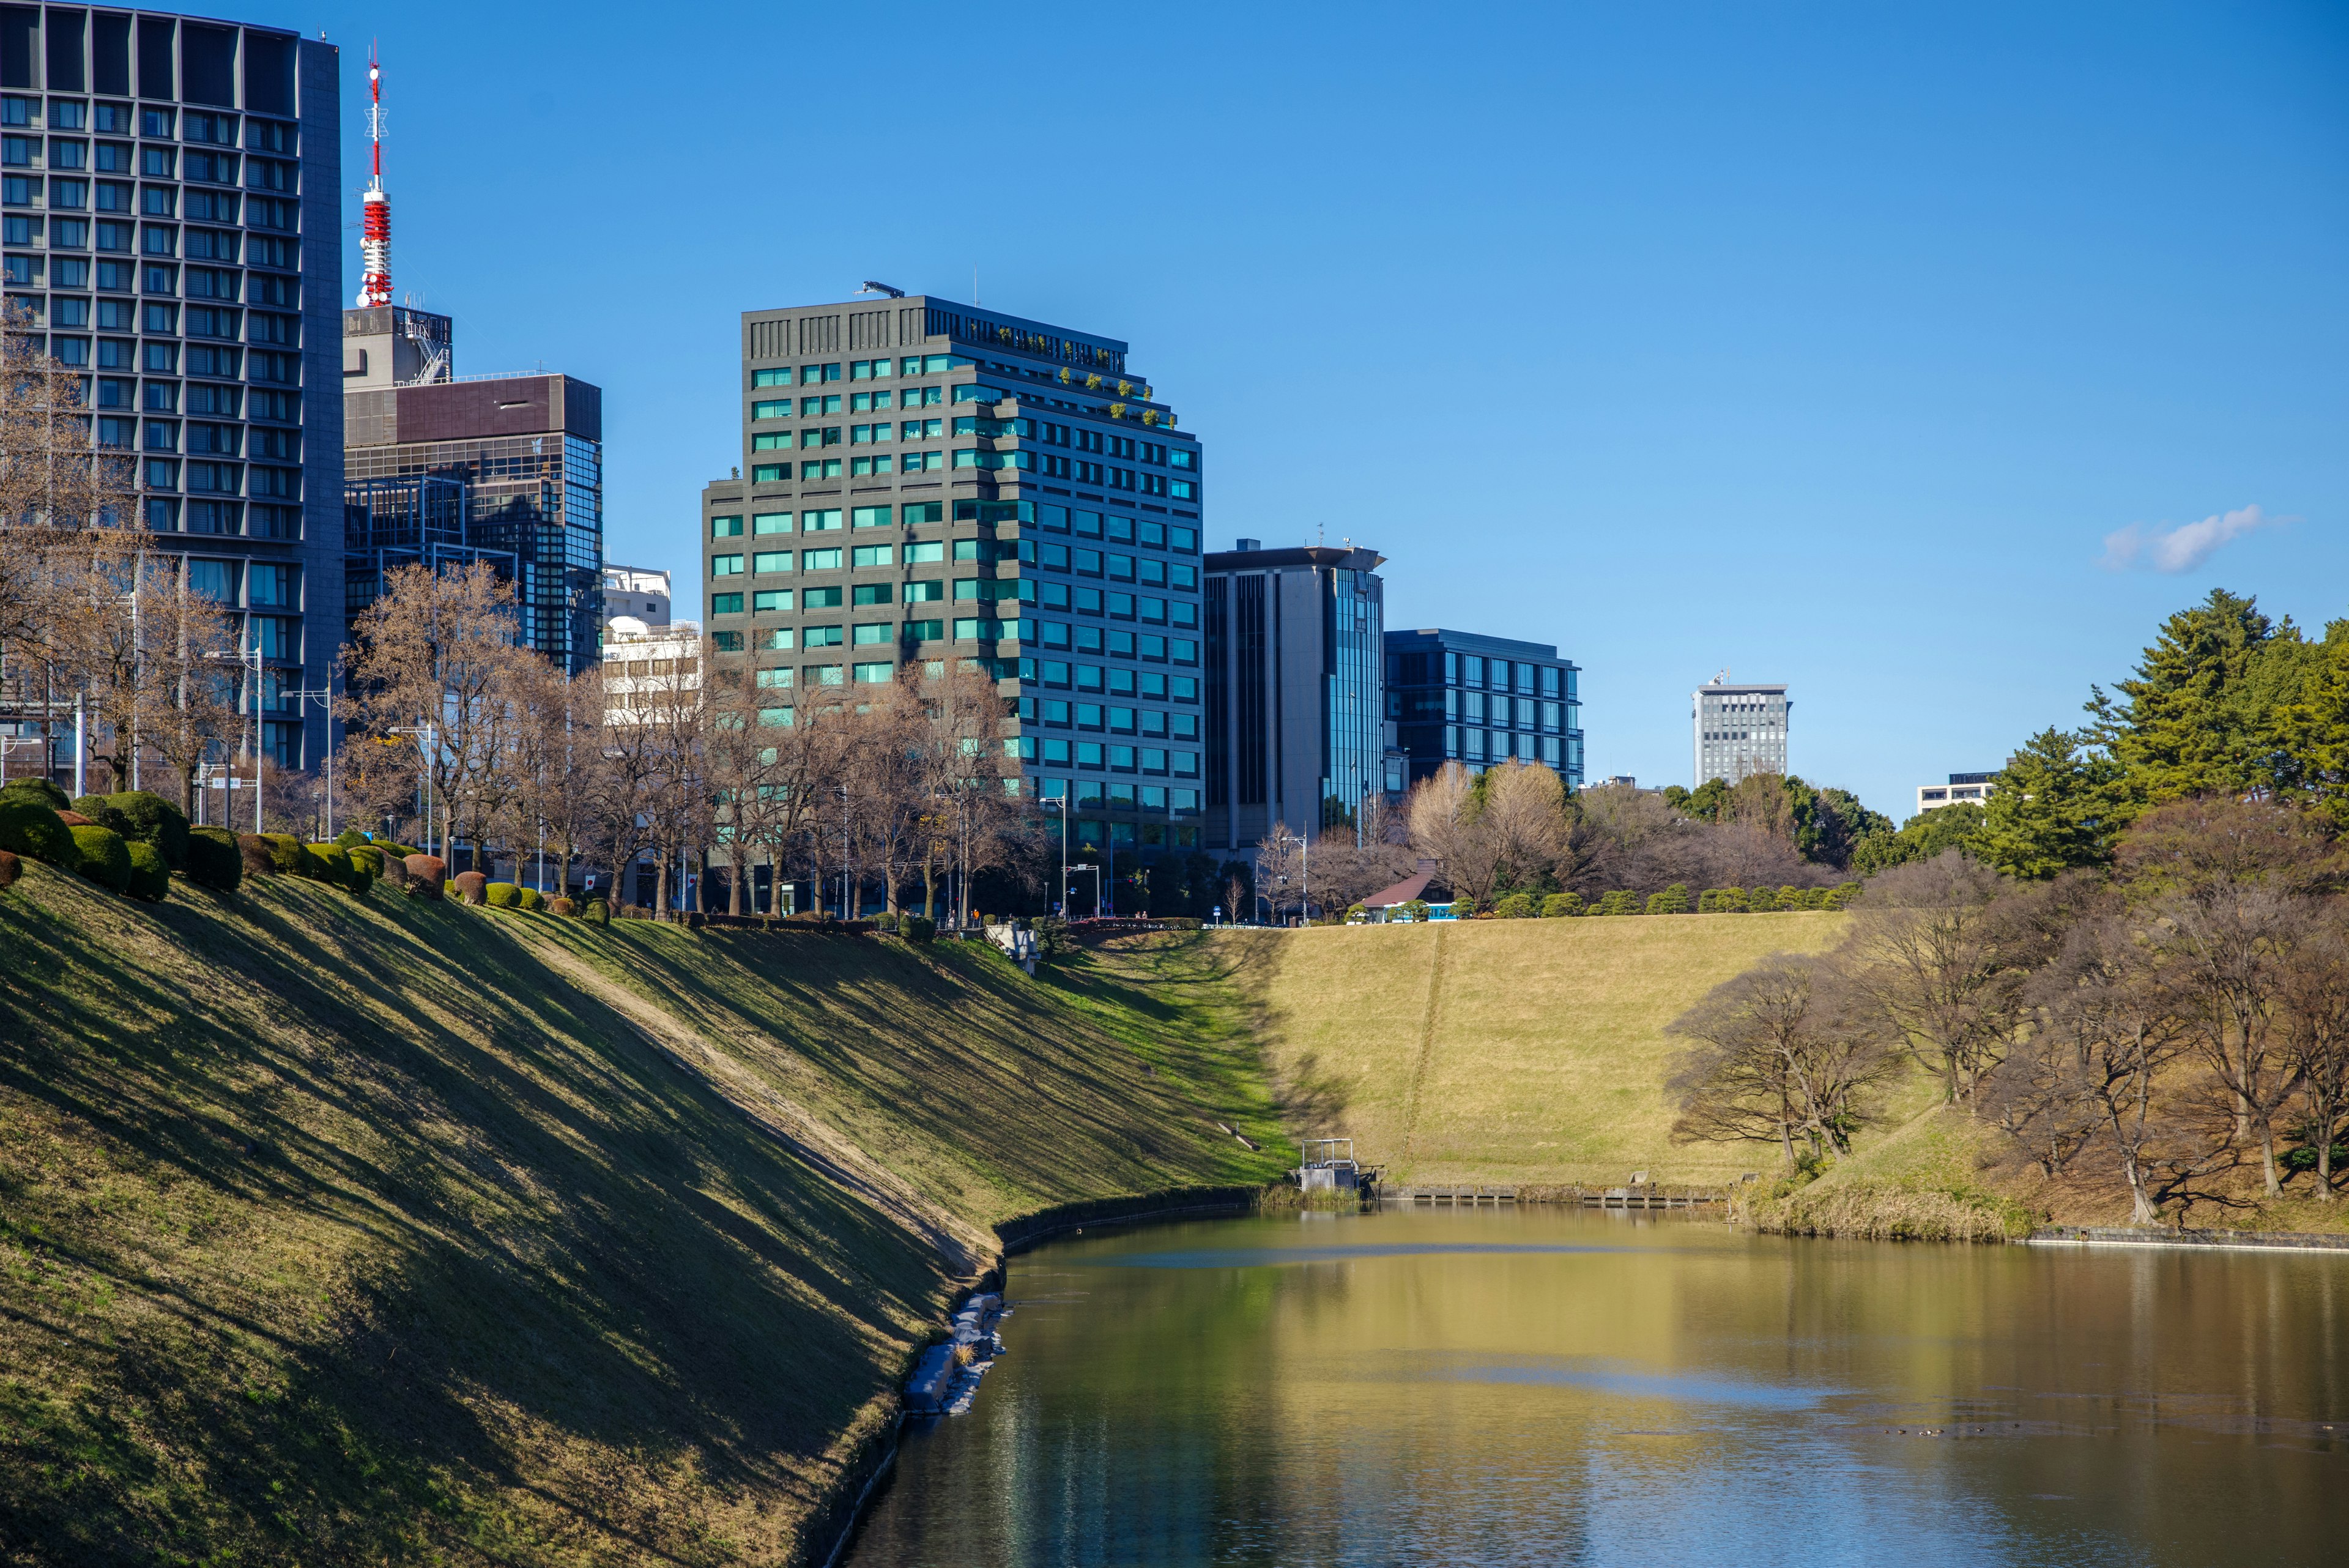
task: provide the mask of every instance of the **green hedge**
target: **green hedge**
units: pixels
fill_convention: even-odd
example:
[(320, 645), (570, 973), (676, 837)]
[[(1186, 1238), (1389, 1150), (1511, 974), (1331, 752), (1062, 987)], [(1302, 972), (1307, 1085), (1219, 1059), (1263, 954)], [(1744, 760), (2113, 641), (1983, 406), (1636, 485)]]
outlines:
[(224, 829), (211, 827), (191, 828), (183, 873), (192, 883), (223, 892), (233, 892), (240, 886), (243, 871), (243, 861), (235, 835)]
[(585, 900), (580, 909), (581, 917), (589, 924), (599, 926), (608, 924), (611, 918), (610, 906), (606, 900), (597, 898)]
[(244, 875), (254, 877), (276, 875), (274, 846), (259, 835), (238, 833), (235, 836)]
[(347, 849), (370, 843), (368, 836), (357, 828), (347, 828), (336, 836), (331, 842), (336, 846)]
[(126, 890), (131, 875), (131, 860), (127, 841), (114, 830), (96, 826), (82, 826), (69, 828), (76, 853), (75, 868), (84, 877), (119, 892)]
[(184, 869), (191, 827), (186, 817), (174, 804), (150, 791), (127, 791), (108, 794), (85, 796), (74, 802), (71, 808), (132, 840), (148, 843), (160, 853), (169, 869)]
[(152, 845), (140, 840), (129, 840), (127, 846), (129, 867), (126, 888), (131, 897), (149, 902), (161, 902), (167, 898), (170, 891), (170, 869), (160, 851)]
[(282, 875), (310, 876), (316, 874), (315, 865), (310, 859), (301, 840), (292, 834), (264, 834), (257, 836), (269, 846), (273, 871)]
[(936, 933), (936, 921), (930, 918), (911, 913), (901, 916), (898, 924), (899, 933), (907, 942), (926, 943), (933, 940)]
[(0, 847), (67, 869), (76, 868), (78, 860), (70, 828), (58, 817), (57, 811), (30, 792), (0, 795)]
[(1583, 912), (1583, 901), (1578, 894), (1568, 891), (1547, 895), (1541, 902), (1540, 914), (1542, 918), (1566, 918), (1580, 916)]
[(1495, 902), (1493, 912), (1498, 918), (1510, 919), (1532, 918), (1536, 917), (1536, 905), (1531, 896), (1521, 891), (1502, 897)]
[(537, 888), (524, 887), (520, 889), (520, 907), (526, 911), (542, 911), (546, 908), (548, 901), (545, 895)]
[(485, 901), (489, 907), (502, 909), (521, 907), (521, 889), (515, 883), (501, 881), (489, 881), (484, 886)]
[(380, 879), (385, 874), (386, 856), (380, 848), (365, 840), (350, 845), (342, 845), (340, 835), (336, 843), (344, 848), (353, 865), (364, 868), (371, 878)]
[(69, 809), (69, 799), (62, 789), (46, 778), (29, 777), (12, 781), (0, 788), (0, 801), (17, 799), (55, 811)]

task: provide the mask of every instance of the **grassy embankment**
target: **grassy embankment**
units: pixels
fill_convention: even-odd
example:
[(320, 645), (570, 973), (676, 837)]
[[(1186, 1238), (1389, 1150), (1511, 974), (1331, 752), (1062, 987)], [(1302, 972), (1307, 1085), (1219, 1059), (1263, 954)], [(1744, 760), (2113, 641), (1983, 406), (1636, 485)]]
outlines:
[[(178, 886), (167, 906), (136, 906), (32, 865), (0, 901), (0, 1556), (16, 1563), (716, 1563), (792, 1561), (892, 1407), (894, 1383), (955, 1288), (992, 1250), (991, 1223), (1071, 1199), (1268, 1179), (1278, 1170), (1278, 1127), (1237, 1012), (1177, 954), (1094, 958), (1038, 982), (983, 949), (568, 922), (270, 879), (222, 900)], [(1221, 1119), (1271, 1147), (1256, 1156), (1214, 1128)]]
[[(1665, 1081), (1679, 1044), (1662, 1031), (1686, 1007), (1770, 950), (1816, 951), (1840, 940), (1848, 916), (1791, 913), (1365, 927), (1220, 935), (1238, 957), (1232, 966), (1299, 1131), (1354, 1136), (1364, 1161), (1385, 1164), (1392, 1179), (1435, 1183), (1614, 1186), (1638, 1169), (1668, 1185), (1721, 1187), (1753, 1170), (1765, 1181), (1744, 1214), (1769, 1230), (1879, 1238), (1997, 1240), (2025, 1233), (2042, 1219), (2083, 1225), (2126, 1225), (2130, 1207), (2117, 1172), (2095, 1168), (2053, 1186), (2006, 1153), (1995, 1130), (1939, 1103), (1939, 1084), (1919, 1070), (1891, 1086), (1875, 1127), (1816, 1181), (1776, 1194), (1784, 1166), (1775, 1147), (1671, 1143)], [(2194, 1223), (2284, 1231), (2349, 1230), (2349, 1206), (2295, 1199), (2225, 1210), (2197, 1209)]]

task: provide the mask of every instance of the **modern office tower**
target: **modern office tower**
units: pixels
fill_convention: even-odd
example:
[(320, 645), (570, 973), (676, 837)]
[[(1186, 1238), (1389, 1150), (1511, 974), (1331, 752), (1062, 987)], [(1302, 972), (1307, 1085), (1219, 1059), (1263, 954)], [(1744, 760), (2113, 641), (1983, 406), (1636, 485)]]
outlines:
[(1917, 811), (1920, 815), (1943, 806), (1963, 804), (1982, 805), (1995, 786), (1997, 773), (1976, 772), (1949, 774), (1945, 784), (1919, 786), (1917, 790)]
[(1409, 783), (1429, 776), (1457, 760), (1474, 771), (1509, 759), (1541, 763), (1559, 773), (1570, 790), (1583, 787), (1584, 735), (1579, 723), (1578, 666), (1560, 657), (1554, 646), (1440, 629), (1390, 631), (1385, 637), (1387, 713), (1408, 761)]
[(667, 627), (672, 616), (671, 575), (667, 570), (607, 565), (604, 568), (604, 615), (607, 628), (616, 618), (626, 617), (648, 628)]
[(1239, 849), (1253, 846), (1278, 823), (1304, 836), (1318, 837), (1330, 822), (1351, 819), (1365, 797), (1388, 787), (1382, 759), (1383, 584), (1376, 570), (1385, 558), (1366, 548), (1312, 546), (1265, 549), (1257, 539), (1242, 538), (1235, 550), (1206, 556), (1206, 844), (1211, 848)]
[(709, 483), (702, 496), (708, 626), (719, 650), (743, 653), (788, 713), (805, 693), (891, 681), (902, 670), (962, 661), (988, 670), (1017, 708), (1003, 737), (1036, 799), (1068, 812), (1074, 842), (1143, 849), (1198, 844), (1201, 782), (1199, 635), (1200, 447), (1128, 365), (1125, 342), (885, 288), (881, 296), (745, 313), (741, 318), (742, 476)]
[(1733, 784), (1752, 774), (1785, 774), (1788, 770), (1788, 731), (1792, 705), (1785, 684), (1730, 682), (1723, 673), (1692, 693), (1692, 723), (1696, 788), (1715, 778)]
[(162, 547), (183, 556), (191, 578), (234, 611), (245, 648), (261, 651), (260, 731), (264, 749), (280, 767), (316, 766), (330, 744), (325, 693), (342, 632), (342, 408), (335, 361), (341, 277), (338, 49), (289, 31), (149, 12), (12, 5), (0, 10), (0, 247), (7, 303), (54, 358), (84, 374), (99, 446), (137, 454), (145, 518)]
[(515, 586), (524, 642), (574, 675), (596, 661), (605, 614), (600, 389), (568, 376), (542, 372), (456, 378), (450, 318), (403, 307), (379, 306), (343, 312), (346, 453), (348, 513), (346, 563), (347, 614), (355, 617), (379, 594), (385, 572), (401, 565), (489, 562)]

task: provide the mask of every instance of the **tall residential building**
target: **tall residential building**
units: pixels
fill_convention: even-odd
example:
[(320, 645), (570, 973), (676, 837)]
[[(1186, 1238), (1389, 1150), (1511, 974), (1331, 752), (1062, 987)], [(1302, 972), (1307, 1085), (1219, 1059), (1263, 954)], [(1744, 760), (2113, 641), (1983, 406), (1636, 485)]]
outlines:
[(605, 617), (603, 559), (603, 478), (599, 388), (569, 376), (542, 372), (457, 377), (450, 318), (395, 306), (343, 312), (347, 614), (356, 616), (380, 593), (384, 572), (400, 565), (489, 562), (515, 586), (524, 642), (574, 675), (595, 662)]
[(99, 445), (137, 455), (145, 518), (162, 547), (183, 556), (191, 580), (233, 610), (245, 648), (261, 653), (260, 730), (264, 749), (282, 767), (316, 766), (330, 744), (325, 691), (342, 634), (342, 408), (335, 361), (341, 260), (338, 49), (281, 29), (140, 11), (12, 5), (0, 9), (0, 253), (6, 298), (54, 358), (84, 373)]
[(1015, 707), (1003, 742), (1022, 765), (1021, 787), (1050, 807), (1065, 802), (1077, 842), (1141, 848), (1197, 845), (1201, 809), (1200, 447), (1128, 365), (1125, 342), (937, 299), (884, 291), (884, 296), (744, 313), (741, 318), (741, 470), (704, 488), (707, 622), (717, 648), (748, 656), (786, 723), (802, 691), (890, 681), (904, 669), (966, 661), (988, 670)]
[(1263, 549), (1257, 540), (1242, 538), (1235, 550), (1206, 556), (1206, 844), (1234, 850), (1255, 845), (1278, 823), (1309, 838), (1388, 786), (1382, 759), (1383, 584), (1376, 570), (1385, 558), (1366, 548), (1312, 546)]
[(1694, 787), (1717, 778), (1733, 784), (1752, 774), (1786, 774), (1788, 770), (1788, 731), (1792, 704), (1784, 683), (1734, 683), (1720, 675), (1692, 693), (1692, 729), (1695, 766)]
[(668, 627), (672, 617), (671, 574), (666, 569), (636, 567), (606, 564), (604, 568), (604, 615), (607, 629), (617, 618), (626, 617), (648, 628)]
[(1559, 773), (1569, 789), (1580, 790), (1584, 778), (1584, 736), (1579, 721), (1578, 667), (1547, 645), (1442, 629), (1389, 631), (1385, 636), (1387, 714), (1408, 762), (1407, 784), (1432, 775), (1454, 760), (1475, 771), (1510, 759), (1540, 763)]

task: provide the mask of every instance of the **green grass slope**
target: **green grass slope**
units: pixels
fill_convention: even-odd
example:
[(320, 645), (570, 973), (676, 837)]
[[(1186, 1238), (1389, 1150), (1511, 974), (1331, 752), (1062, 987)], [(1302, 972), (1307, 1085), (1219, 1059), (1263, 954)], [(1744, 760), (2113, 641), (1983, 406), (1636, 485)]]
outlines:
[(1772, 1166), (1775, 1153), (1754, 1146), (1673, 1145), (1663, 1084), (1679, 1044), (1661, 1032), (1685, 1008), (1769, 951), (1819, 951), (1840, 938), (1848, 916), (1794, 912), (1751, 916), (1672, 916), (1374, 926), (1225, 934), (1236, 981), (1255, 1008), (1255, 1023), (1294, 1116), (1293, 1133), (1354, 1137), (1364, 1161), (1386, 1164), (1391, 1179), (1440, 1182), (1616, 1185), (1640, 1168), (1664, 1183), (1718, 1184)]
[(979, 949), (583, 924), (268, 880), (218, 901), (180, 887), (165, 907), (135, 906), (31, 865), (0, 900), (0, 1561), (27, 1563), (728, 1563), (795, 1561), (841, 1469), (888, 1414), (892, 1385), (997, 1220), (1071, 1199), (1267, 1178), (1279, 1164), (1216, 1130), (1216, 1120), (1274, 1141), (1278, 1122), (1220, 976), (1183, 953), (1095, 957), (1040, 982)]

